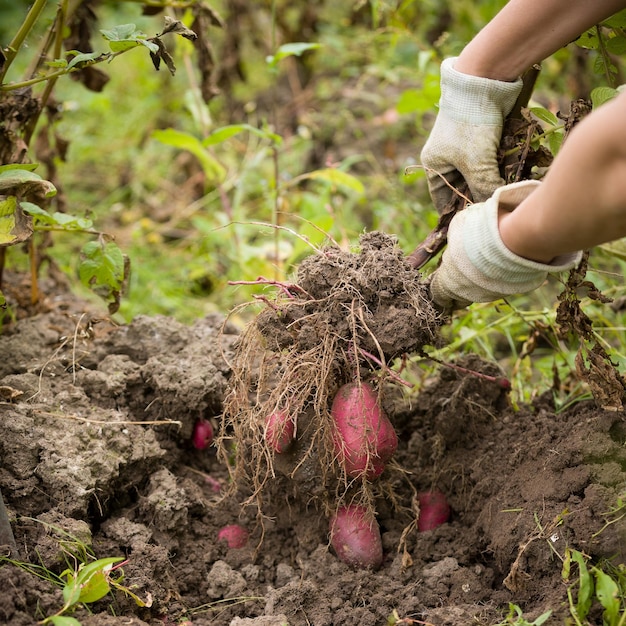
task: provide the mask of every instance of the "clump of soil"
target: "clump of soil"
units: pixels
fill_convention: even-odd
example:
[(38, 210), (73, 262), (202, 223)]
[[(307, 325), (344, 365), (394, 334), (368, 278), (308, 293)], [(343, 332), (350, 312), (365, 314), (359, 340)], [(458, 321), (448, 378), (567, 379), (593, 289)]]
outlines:
[[(333, 445), (334, 425), (329, 413), (333, 397), (343, 384), (356, 381), (374, 381), (381, 394), (384, 386), (395, 380), (390, 365), (400, 356), (423, 351), (424, 346), (439, 343), (438, 331), (442, 318), (432, 304), (427, 286), (419, 273), (408, 265), (394, 238), (381, 232), (371, 232), (361, 236), (359, 250), (353, 252), (330, 246), (306, 258), (299, 266), (296, 283), (282, 284), (276, 297), (265, 300), (265, 308), (243, 332), (232, 363), (231, 392), (226, 400), (222, 456), (226, 459), (232, 454), (228, 444), (233, 438), (236, 443), (234, 485), (254, 485), (254, 495), (260, 505), (265, 487), (276, 487), (276, 471), (283, 473), (296, 483), (303, 497), (320, 500), (323, 506), (335, 506), (337, 500), (347, 496), (354, 498), (357, 485), (347, 477), (336, 460)], [(294, 422), (297, 436), (287, 452), (274, 454), (265, 437), (268, 415), (285, 414)], [(371, 494), (370, 485), (363, 483), (361, 497)]]

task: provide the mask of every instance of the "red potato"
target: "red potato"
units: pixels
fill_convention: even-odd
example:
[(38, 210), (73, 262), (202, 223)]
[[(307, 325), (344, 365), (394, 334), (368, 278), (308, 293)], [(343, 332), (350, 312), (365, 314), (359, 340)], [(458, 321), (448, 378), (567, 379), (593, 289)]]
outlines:
[(451, 511), (445, 495), (439, 491), (435, 490), (418, 494), (418, 499), (420, 510), (418, 521), (418, 532), (432, 530), (445, 523), (449, 520)]
[(221, 482), (217, 479), (209, 475), (205, 475), (205, 481), (213, 492), (217, 493), (221, 492), (222, 487)]
[(352, 567), (360, 569), (377, 569), (382, 564), (383, 558), (382, 542), (378, 523), (371, 513), (366, 507), (359, 505), (341, 506), (330, 519), (330, 532), (331, 544), (340, 560)]
[(239, 549), (245, 547), (248, 541), (249, 534), (246, 528), (237, 524), (232, 524), (224, 527), (219, 530), (217, 538), (218, 541), (226, 541), (229, 548)]
[(333, 401), (331, 412), (336, 428), (333, 438), (335, 453), (349, 476), (356, 477), (364, 475), (369, 480), (377, 478), (383, 471), (386, 465), (397, 449), (398, 441), (396, 433), (388, 417), (379, 404), (378, 395), (369, 383), (347, 383), (339, 389)]
[(195, 423), (191, 439), (193, 447), (199, 450), (203, 450), (210, 446), (213, 440), (214, 432), (211, 423), (203, 418), (199, 418)]
[(293, 418), (285, 411), (278, 410), (270, 414), (266, 419), (264, 436), (267, 444), (276, 454), (281, 454), (285, 452), (294, 441), (295, 433), (295, 424)]

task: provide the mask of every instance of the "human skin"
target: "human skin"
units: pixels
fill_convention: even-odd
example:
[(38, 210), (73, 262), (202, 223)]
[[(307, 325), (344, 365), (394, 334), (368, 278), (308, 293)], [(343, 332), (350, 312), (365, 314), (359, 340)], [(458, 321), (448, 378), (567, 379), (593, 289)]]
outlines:
[(560, 254), (585, 249), (626, 236), (626, 91), (589, 115), (572, 131), (551, 166), (541, 185), (511, 213), (500, 211), (499, 228), (503, 243), (513, 252), (526, 258), (547, 263)]
[(463, 73), (504, 81), (515, 80), (534, 64), (540, 62), (596, 24), (626, 7), (625, 0), (510, 0), (504, 7), (472, 40), (464, 49), (455, 63), (455, 69)]
[[(588, 115), (571, 133), (550, 168), (542, 185), (512, 212), (501, 211), (499, 217), (500, 234), (504, 244), (512, 251), (523, 257), (547, 263), (560, 254), (587, 248), (626, 236), (626, 92)], [(455, 69), (464, 73), (505, 81), (514, 80), (535, 63), (539, 62), (597, 23), (626, 7), (625, 0), (511, 0), (508, 4), (488, 23), (464, 49), (455, 63)]]

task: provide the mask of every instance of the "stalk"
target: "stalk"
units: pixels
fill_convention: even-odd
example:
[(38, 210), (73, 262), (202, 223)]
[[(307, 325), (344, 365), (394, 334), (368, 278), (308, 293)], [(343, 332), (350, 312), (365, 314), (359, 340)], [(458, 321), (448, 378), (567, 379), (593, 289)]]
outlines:
[(48, 0), (35, 0), (25, 19), (9, 45), (5, 50), (5, 55), (6, 59), (4, 65), (0, 71), (0, 85), (4, 80), (5, 76), (17, 55), (26, 38), (34, 26), (46, 5)]

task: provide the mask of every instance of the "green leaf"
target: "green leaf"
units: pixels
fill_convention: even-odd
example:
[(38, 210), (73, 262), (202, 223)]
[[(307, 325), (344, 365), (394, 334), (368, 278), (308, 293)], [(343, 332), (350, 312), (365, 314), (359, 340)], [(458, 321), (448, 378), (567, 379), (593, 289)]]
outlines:
[(79, 600), (81, 590), (80, 589), (80, 585), (75, 577), (70, 575), (68, 582), (65, 585), (63, 589), (63, 594), (65, 605), (68, 608), (74, 606)]
[(205, 149), (202, 142), (196, 137), (188, 133), (174, 129), (161, 129), (153, 131), (152, 137), (158, 141), (165, 144), (179, 149), (186, 150), (193, 154), (200, 162), (204, 172), (210, 182), (221, 182), (225, 176), (226, 172), (224, 167)]
[(77, 53), (71, 60), (68, 65), (68, 69), (81, 66), (89, 65), (100, 59), (102, 57), (108, 56), (108, 54), (104, 54), (97, 52), (92, 52), (90, 53)]
[(304, 178), (307, 178), (315, 180), (321, 180), (337, 187), (343, 187), (360, 195), (364, 194), (365, 190), (363, 183), (359, 179), (352, 175), (336, 168), (327, 168), (323, 169), (317, 170), (304, 175)]
[(566, 550), (563, 562), (562, 568), (561, 575), (564, 581), (568, 581), (570, 577), (571, 569), (571, 550)]
[(587, 49), (597, 49), (599, 46), (599, 42), (597, 34), (595, 28), (587, 31), (580, 36), (575, 42), (577, 46)]
[(54, 212), (52, 218), (55, 224), (65, 230), (86, 230), (92, 228), (93, 222), (87, 218), (83, 218), (64, 213)]
[(35, 220), (36, 224), (38, 222), (48, 224), (54, 224), (54, 220), (52, 216), (45, 210), (39, 206), (33, 203), (27, 202), (22, 202), (21, 206), (24, 211), (30, 215), (36, 218)]
[(616, 89), (606, 86), (602, 86), (596, 88), (592, 90), (590, 96), (592, 103), (593, 109), (595, 109), (613, 98), (619, 93)]
[(396, 106), (396, 110), (401, 114), (422, 113), (432, 111), (435, 107), (440, 97), (440, 88), (439, 77), (430, 75), (425, 77), (424, 83), (422, 89), (408, 89), (402, 92)]
[(25, 168), (0, 170), (0, 192), (7, 194), (13, 191), (16, 195), (25, 196), (35, 193), (43, 195), (45, 197), (53, 197), (57, 193), (56, 189), (52, 183), (43, 179), (37, 174)]
[(549, 610), (539, 616), (532, 622), (532, 626), (540, 626), (546, 622), (551, 616), (552, 614), (552, 610)]
[(128, 260), (113, 241), (106, 242), (101, 239), (86, 244), (81, 251), (81, 261), (78, 268), (78, 272), (81, 282), (107, 301), (110, 314), (114, 314), (119, 309), (122, 290), (128, 277), (129, 267)]
[(626, 37), (620, 35), (618, 36), (612, 37), (606, 41), (606, 48), (608, 52), (617, 55), (623, 55), (626, 51)]
[(75, 618), (67, 616), (53, 616), (46, 619), (46, 623), (51, 623), (55, 626), (81, 626), (81, 623)]
[(557, 155), (560, 149), (563, 142), (564, 136), (563, 132), (552, 132), (548, 137), (548, 144), (551, 152), (553, 156)]
[(109, 571), (112, 565), (124, 561), (124, 557), (106, 557), (81, 566), (78, 571), (77, 580), (82, 584), (94, 574), (101, 571)]
[(551, 126), (558, 126), (562, 124), (557, 117), (553, 113), (546, 109), (542, 107), (530, 107), (529, 110), (531, 113), (541, 121)]
[(137, 40), (122, 40), (120, 41), (114, 40), (109, 42), (109, 47), (113, 53), (123, 52), (130, 49), (140, 46), (142, 44)]
[(0, 293), (0, 308), (6, 308), (6, 299), (1, 290)]
[(614, 76), (617, 74), (617, 69), (615, 65), (611, 63), (609, 59), (602, 55), (598, 55), (594, 61), (593, 66), (593, 70), (595, 73), (600, 75), (608, 73), (609, 75)]
[(20, 169), (30, 171), (34, 171), (38, 167), (39, 163), (32, 163), (28, 164), (10, 164), (0, 165), (0, 172), (11, 170)]
[(268, 139), (277, 144), (282, 143), (282, 136), (260, 129), (248, 124), (235, 124), (225, 126), (218, 129), (209, 134), (202, 142), (202, 146), (206, 147), (218, 144), (244, 131), (250, 132), (264, 139)]
[(110, 29), (102, 29), (100, 31), (105, 38), (110, 41), (123, 41), (131, 38), (138, 33), (135, 24), (130, 23), (128, 24), (123, 24), (115, 26)]
[(36, 204), (28, 202), (22, 202), (21, 206), (23, 210), (34, 218), (35, 229), (39, 226), (58, 227), (68, 231), (87, 230), (92, 228), (93, 223), (90, 219), (78, 217), (69, 214), (57, 212), (51, 214)]
[(99, 241), (93, 241), (87, 243), (81, 251), (84, 258), (79, 267), (79, 276), (84, 285), (92, 287), (97, 286), (106, 286), (115, 289), (120, 289), (124, 276), (124, 260), (122, 252), (114, 242), (103, 243)]
[(123, 24), (110, 29), (101, 29), (101, 33), (108, 42), (111, 50), (113, 53), (122, 52), (137, 46), (143, 45), (149, 48), (151, 52), (156, 53), (160, 50), (157, 45), (147, 40), (144, 33), (136, 29), (135, 24)]
[(322, 44), (316, 43), (294, 42), (285, 44), (279, 47), (275, 55), (271, 55), (266, 58), (267, 63), (272, 69), (276, 68), (281, 59), (291, 56), (301, 56), (306, 51), (320, 48)]
[(593, 569), (596, 580), (596, 596), (605, 610), (604, 615), (605, 623), (610, 624), (617, 624), (617, 620), (620, 610), (619, 589), (617, 584), (608, 574), (597, 568)]
[(101, 570), (92, 574), (81, 586), (79, 602), (84, 603), (91, 603), (99, 600), (109, 593), (110, 589), (106, 573)]
[(593, 598), (594, 586), (592, 578), (587, 568), (585, 560), (583, 556), (579, 551), (571, 550), (572, 560), (576, 562), (579, 568), (579, 589), (577, 603), (577, 614), (581, 619), (585, 619), (591, 606)]
[(626, 29), (626, 9), (623, 9), (607, 19), (602, 24), (611, 28), (619, 28)]
[(78, 603), (88, 603), (97, 601), (106, 595), (110, 590), (108, 579), (108, 574), (113, 564), (123, 561), (123, 557), (110, 557), (97, 560), (88, 564), (82, 565), (76, 573), (68, 573), (68, 581), (63, 590), (65, 605), (68, 608)]

